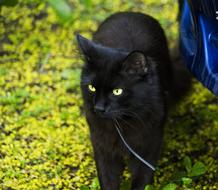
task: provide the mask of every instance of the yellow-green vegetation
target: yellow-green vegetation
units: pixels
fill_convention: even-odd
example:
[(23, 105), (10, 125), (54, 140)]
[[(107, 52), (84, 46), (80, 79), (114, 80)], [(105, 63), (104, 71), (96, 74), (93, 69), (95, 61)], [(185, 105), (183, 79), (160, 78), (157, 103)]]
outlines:
[[(68, 2), (71, 8), (64, 14), (59, 17), (57, 15), (58, 10), (52, 0), (47, 2), (38, 0), (19, 0), (17, 5), (12, 7), (6, 6), (0, 7), (0, 190), (14, 190), (81, 189), (98, 189), (98, 184), (96, 178), (96, 171), (89, 136), (88, 128), (83, 115), (82, 102), (79, 85), (80, 71), (82, 63), (78, 53), (74, 34), (78, 31), (88, 38), (103, 19), (114, 12), (128, 10), (149, 13), (159, 20), (165, 30), (171, 46), (176, 42), (177, 34), (177, 24), (176, 20), (177, 4), (174, 0), (138, 0), (132, 1), (110, 0), (82, 1), (72, 0)], [(164, 152), (155, 174), (154, 185), (156, 189), (167, 184), (163, 189), (181, 189), (212, 190), (218, 189), (218, 99), (196, 81), (192, 92), (170, 116), (166, 127)], [(72, 15), (70, 22), (62, 22), (66, 21), (70, 11)], [(146, 189), (155, 188), (150, 186)]]

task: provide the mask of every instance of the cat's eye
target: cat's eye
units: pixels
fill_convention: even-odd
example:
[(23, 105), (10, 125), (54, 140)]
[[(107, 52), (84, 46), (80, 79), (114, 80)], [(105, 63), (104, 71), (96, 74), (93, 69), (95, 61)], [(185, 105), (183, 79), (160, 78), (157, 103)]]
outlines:
[(94, 92), (96, 91), (96, 89), (93, 85), (89, 84), (88, 87), (89, 91)]
[(123, 93), (123, 89), (119, 88), (113, 90), (113, 95), (118, 96), (122, 94)]

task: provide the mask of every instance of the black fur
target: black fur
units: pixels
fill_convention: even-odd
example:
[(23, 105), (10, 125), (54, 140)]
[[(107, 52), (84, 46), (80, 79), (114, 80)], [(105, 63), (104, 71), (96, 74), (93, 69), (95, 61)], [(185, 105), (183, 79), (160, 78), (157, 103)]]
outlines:
[[(120, 185), (120, 179), (125, 163), (129, 166), (132, 176), (132, 190), (144, 190), (145, 185), (152, 182), (153, 172), (130, 153), (124, 145), (117, 133), (115, 126), (119, 125), (126, 140), (133, 149), (146, 160), (155, 166), (160, 155), (162, 145), (163, 127), (166, 117), (169, 102), (173, 97), (181, 95), (180, 86), (181, 80), (174, 80), (178, 73), (174, 73), (174, 67), (172, 66), (165, 36), (163, 31), (158, 22), (150, 16), (139, 13), (125, 12), (115, 14), (104, 21), (93, 36), (93, 41), (88, 40), (79, 35), (77, 37), (79, 45), (85, 58), (85, 64), (82, 71), (81, 82), (81, 86), (86, 114), (87, 121), (90, 128), (91, 139), (94, 150), (94, 155), (101, 187), (102, 190), (118, 190)], [(114, 88), (123, 88), (123, 93), (119, 96), (112, 95), (112, 92)], [(90, 92), (87, 85), (91, 84), (96, 88), (95, 92)], [(175, 81), (180, 82), (175, 85)]]

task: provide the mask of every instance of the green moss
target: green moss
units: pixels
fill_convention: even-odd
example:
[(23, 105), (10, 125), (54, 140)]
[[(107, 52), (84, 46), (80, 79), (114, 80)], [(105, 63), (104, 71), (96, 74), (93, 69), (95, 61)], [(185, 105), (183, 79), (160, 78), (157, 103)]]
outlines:
[[(0, 15), (0, 145), (0, 189), (32, 190), (57, 189), (78, 189), (83, 185), (91, 186), (93, 190), (98, 188), (96, 180), (96, 173), (89, 136), (88, 128), (81, 110), (82, 101), (79, 86), (81, 62), (75, 41), (74, 33), (79, 32), (89, 37), (96, 28), (99, 22), (114, 12), (128, 10), (139, 11), (151, 14), (160, 21), (165, 30), (171, 47), (177, 39), (177, 24), (176, 20), (177, 4), (171, 0), (158, 1), (152, 0), (137, 0), (129, 2), (102, 0), (92, 1), (87, 10), (84, 4), (72, 0), (68, 1), (73, 10), (73, 22), (61, 25), (55, 11), (43, 1), (35, 0), (22, 0), (14, 7), (2, 7)], [(171, 116), (165, 130), (165, 145), (162, 158), (159, 163), (157, 172), (155, 173), (154, 186), (159, 187), (172, 181), (176, 173), (184, 171), (183, 160), (185, 156), (189, 156), (194, 164), (200, 160), (206, 167), (208, 172), (190, 182), (193, 189), (217, 189), (218, 163), (217, 159), (218, 145), (218, 114), (217, 99), (207, 90), (202, 87), (199, 83), (195, 82), (191, 95), (187, 97)], [(184, 184), (178, 183), (178, 189), (185, 189)], [(123, 178), (128, 179), (129, 175), (127, 170)], [(123, 189), (128, 186), (130, 182), (125, 182)], [(183, 179), (188, 183), (189, 179)]]

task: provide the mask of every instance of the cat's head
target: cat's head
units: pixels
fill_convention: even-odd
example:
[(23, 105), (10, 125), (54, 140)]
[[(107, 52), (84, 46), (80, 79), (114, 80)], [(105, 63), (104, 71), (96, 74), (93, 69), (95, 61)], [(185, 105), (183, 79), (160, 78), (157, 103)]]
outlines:
[(116, 49), (103, 46), (85, 38), (77, 34), (77, 38), (80, 49), (84, 57), (85, 64), (83, 68), (81, 79), (81, 87), (86, 108), (98, 116), (104, 118), (116, 118), (134, 114), (131, 112), (136, 112), (141, 110), (150, 102), (148, 97), (151, 90), (151, 77), (150, 73), (153, 69), (149, 65), (149, 58), (139, 51), (128, 52), (124, 50)]

